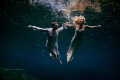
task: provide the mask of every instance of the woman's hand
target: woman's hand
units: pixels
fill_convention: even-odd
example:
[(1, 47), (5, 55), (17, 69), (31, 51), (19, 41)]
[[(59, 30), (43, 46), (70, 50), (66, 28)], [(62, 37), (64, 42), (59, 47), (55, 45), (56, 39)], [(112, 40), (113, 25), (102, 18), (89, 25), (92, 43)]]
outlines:
[(75, 25), (73, 25), (68, 22), (64, 23), (63, 22), (63, 26), (65, 26), (75, 28)]
[(67, 24), (71, 24), (68, 22), (64, 23)]
[(69, 22), (64, 23), (61, 25), (65, 26), (68, 26), (69, 24)]

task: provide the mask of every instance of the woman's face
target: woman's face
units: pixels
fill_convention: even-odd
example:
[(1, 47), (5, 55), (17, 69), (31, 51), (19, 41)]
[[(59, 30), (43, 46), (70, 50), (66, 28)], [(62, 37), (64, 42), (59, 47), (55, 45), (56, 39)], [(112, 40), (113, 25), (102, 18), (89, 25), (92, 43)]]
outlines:
[(79, 21), (79, 23), (84, 23), (84, 19), (82, 18), (80, 18)]

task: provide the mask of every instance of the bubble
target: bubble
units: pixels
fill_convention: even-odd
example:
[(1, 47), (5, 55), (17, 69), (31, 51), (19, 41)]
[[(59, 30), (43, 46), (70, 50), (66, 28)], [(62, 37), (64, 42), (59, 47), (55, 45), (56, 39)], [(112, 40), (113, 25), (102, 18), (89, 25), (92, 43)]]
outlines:
[(74, 17), (81, 15), (84, 15), (82, 14), (86, 11), (84, 10), (90, 9), (91, 11), (94, 10), (96, 12), (101, 12), (100, 2), (99, 4), (98, 0), (29, 0), (29, 3), (34, 6), (43, 5), (49, 7), (51, 7), (53, 12), (57, 12), (55, 13), (60, 12), (65, 16), (63, 17), (67, 18), (70, 23), (71, 23)]

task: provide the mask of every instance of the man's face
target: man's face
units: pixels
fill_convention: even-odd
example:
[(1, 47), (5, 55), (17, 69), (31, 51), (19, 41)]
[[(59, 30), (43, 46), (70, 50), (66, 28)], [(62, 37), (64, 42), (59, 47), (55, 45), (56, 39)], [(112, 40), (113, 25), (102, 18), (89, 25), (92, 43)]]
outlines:
[(58, 29), (58, 24), (56, 24), (52, 27), (55, 29)]

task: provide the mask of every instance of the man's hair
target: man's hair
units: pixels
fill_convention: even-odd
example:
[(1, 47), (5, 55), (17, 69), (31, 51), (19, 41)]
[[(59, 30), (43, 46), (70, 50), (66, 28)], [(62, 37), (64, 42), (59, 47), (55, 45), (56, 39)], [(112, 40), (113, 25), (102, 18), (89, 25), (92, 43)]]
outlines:
[(53, 22), (52, 25), (53, 27), (55, 24), (59, 24), (57, 22)]

